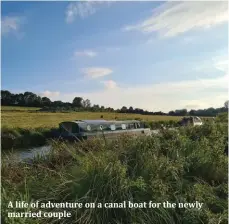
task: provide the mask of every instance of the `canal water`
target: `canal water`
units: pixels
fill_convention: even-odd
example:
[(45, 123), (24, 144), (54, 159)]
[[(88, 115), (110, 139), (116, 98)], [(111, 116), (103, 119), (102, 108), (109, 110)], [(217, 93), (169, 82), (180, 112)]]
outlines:
[(32, 159), (35, 157), (40, 157), (45, 156), (51, 151), (51, 147), (50, 145), (46, 145), (44, 146), (31, 148), (29, 149), (24, 149), (14, 150), (13, 152), (5, 153), (7, 154), (2, 153), (2, 159), (8, 159), (12, 162), (13, 161), (18, 162), (27, 160)]

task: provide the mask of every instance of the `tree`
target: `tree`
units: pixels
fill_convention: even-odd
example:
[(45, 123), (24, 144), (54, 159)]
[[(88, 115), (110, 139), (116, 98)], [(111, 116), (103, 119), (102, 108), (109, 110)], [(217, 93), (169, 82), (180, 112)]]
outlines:
[(87, 100), (82, 100), (82, 106), (85, 108), (90, 108), (91, 107), (91, 103), (89, 99), (85, 99)]
[(20, 93), (21, 94), (17, 94), (17, 99), (18, 105), (23, 106), (25, 106), (24, 94)]
[(128, 113), (133, 113), (134, 111), (133, 107), (131, 105), (128, 110), (130, 112)]
[(5, 90), (1, 90), (1, 101), (2, 105), (11, 105), (12, 103), (12, 95), (9, 91)]
[(74, 107), (82, 107), (82, 102), (83, 98), (80, 97), (76, 97), (74, 98), (72, 103)]
[(98, 105), (93, 105), (92, 109), (91, 107), (92, 111), (96, 111), (95, 112), (100, 110), (100, 106)]
[(175, 112), (173, 111), (169, 111), (169, 113), (167, 113), (171, 116), (174, 116), (175, 114)]
[(227, 100), (226, 102), (225, 100), (224, 107), (227, 108), (228, 108), (229, 104), (229, 100)]
[(182, 109), (180, 110), (175, 110), (175, 114), (178, 116), (186, 116), (187, 114), (187, 109)]
[(113, 108), (109, 107), (106, 109), (108, 112), (113, 112), (115, 110)]
[(38, 96), (34, 99), (33, 104), (33, 106), (38, 107), (42, 106), (42, 98), (39, 96)]
[(28, 106), (35, 106), (34, 103), (36, 99), (37, 101), (37, 95), (31, 92), (26, 92), (24, 93), (24, 97), (25, 105)]
[(55, 101), (51, 104), (55, 107), (62, 107), (64, 103), (61, 101)]
[(192, 116), (196, 115), (196, 111), (194, 110), (190, 110), (189, 115)]
[(121, 109), (121, 113), (126, 113), (127, 111), (128, 110), (126, 106), (123, 106)]
[(50, 106), (52, 102), (48, 97), (43, 97), (42, 96), (41, 101), (42, 106)]

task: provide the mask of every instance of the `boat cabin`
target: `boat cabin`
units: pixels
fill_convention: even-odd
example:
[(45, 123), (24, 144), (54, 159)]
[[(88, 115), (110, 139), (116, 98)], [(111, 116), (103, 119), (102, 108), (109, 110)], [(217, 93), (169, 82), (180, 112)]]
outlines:
[(107, 136), (115, 136), (123, 133), (138, 134), (148, 134), (150, 133), (150, 129), (144, 127), (144, 123), (141, 122), (137, 120), (133, 120), (119, 121), (114, 120), (109, 121), (105, 120), (77, 120), (73, 121), (68, 121), (60, 123), (59, 126), (60, 133), (62, 137), (74, 137), (87, 139), (88, 138), (102, 135)]

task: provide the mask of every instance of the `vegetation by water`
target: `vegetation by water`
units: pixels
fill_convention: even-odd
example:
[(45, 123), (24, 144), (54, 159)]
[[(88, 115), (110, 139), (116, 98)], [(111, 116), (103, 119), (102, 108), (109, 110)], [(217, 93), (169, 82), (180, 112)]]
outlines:
[(51, 128), (13, 128), (3, 127), (1, 130), (1, 148), (2, 150), (11, 149), (21, 149), (25, 148), (42, 146), (46, 144), (48, 139), (55, 137), (55, 133), (57, 132), (57, 129)]
[[(208, 123), (201, 127), (187, 128), (182, 128), (178, 131), (164, 131), (160, 135), (152, 137), (143, 137), (135, 139), (122, 137), (114, 142), (105, 142), (102, 138), (71, 145), (65, 143), (53, 142), (53, 150), (47, 158), (37, 158), (31, 163), (12, 164), (8, 161), (2, 165), (2, 223), (74, 223), (85, 224), (94, 223), (105, 224), (109, 223), (170, 224), (203, 224), (228, 223), (228, 211), (227, 207), (228, 189), (228, 160), (224, 152), (226, 145), (227, 127), (219, 123), (213, 124)], [(162, 208), (156, 209), (132, 209), (128, 208), (110, 209), (68, 209), (72, 214), (71, 218), (55, 219), (7, 218), (7, 212), (17, 211), (7, 207), (7, 202), (16, 200), (29, 202), (38, 200), (43, 203), (48, 201), (57, 202), (120, 202), (124, 201), (143, 202), (153, 201), (158, 202), (168, 201), (176, 203), (181, 202), (191, 202), (198, 201), (204, 203), (202, 210), (190, 209), (166, 209)], [(51, 209), (42, 209), (42, 211), (55, 211)]]

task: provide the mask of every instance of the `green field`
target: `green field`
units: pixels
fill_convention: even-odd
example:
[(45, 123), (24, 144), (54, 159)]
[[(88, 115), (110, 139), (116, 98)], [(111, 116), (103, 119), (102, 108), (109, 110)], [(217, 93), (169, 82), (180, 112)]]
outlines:
[(101, 119), (101, 115), (103, 115), (103, 119), (107, 119), (108, 120), (117, 118), (125, 120), (126, 119), (134, 119), (138, 118), (147, 121), (160, 121), (177, 120), (177, 121), (181, 119), (181, 117), (170, 116), (150, 115), (128, 114), (119, 113), (97, 112), (74, 112), (64, 113), (56, 112), (58, 113), (44, 112), (34, 112), (37, 108), (13, 107), (8, 107), (4, 106), (6, 107), (2, 107), (2, 113), (1, 111), (2, 121), (2, 126), (6, 127), (15, 128), (37, 128), (41, 127), (50, 128), (56, 128), (60, 122), (71, 120), (84, 119)]

